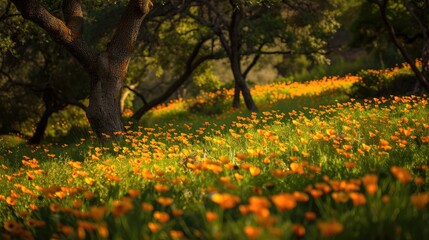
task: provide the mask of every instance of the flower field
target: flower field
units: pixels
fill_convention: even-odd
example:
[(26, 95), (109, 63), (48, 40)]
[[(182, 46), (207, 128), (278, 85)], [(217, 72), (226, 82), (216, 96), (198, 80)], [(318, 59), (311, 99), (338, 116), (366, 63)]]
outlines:
[[(412, 95), (349, 101), (305, 107), (287, 112), (272, 110), (235, 117), (234, 121), (173, 122), (143, 126), (128, 126), (122, 142), (97, 146), (92, 135), (76, 144), (48, 144), (41, 146), (19, 146), (0, 150), (0, 239), (291, 239), (320, 239), (324, 238), (345, 239), (424, 239), (429, 237), (428, 185), (429, 145), (429, 97)], [(285, 104), (302, 96), (316, 97), (326, 91), (334, 91), (348, 86), (357, 81), (358, 77), (349, 76), (304, 83), (257, 86), (253, 89), (257, 103), (265, 107), (275, 104)], [(162, 116), (166, 112), (177, 111), (177, 104), (187, 105), (184, 99), (153, 110), (153, 116)], [(208, 101), (211, 97), (206, 97), (195, 101)]]

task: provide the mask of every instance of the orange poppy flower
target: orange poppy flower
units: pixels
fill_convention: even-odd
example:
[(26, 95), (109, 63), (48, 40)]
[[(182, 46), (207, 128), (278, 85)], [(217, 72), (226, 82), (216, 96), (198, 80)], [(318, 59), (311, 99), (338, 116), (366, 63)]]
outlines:
[(165, 207), (170, 205), (172, 204), (174, 200), (172, 198), (166, 197), (160, 197), (155, 200), (160, 204)]
[(224, 194), (215, 193), (211, 198), (212, 201), (218, 204), (223, 208), (227, 209), (232, 208), (238, 203), (240, 202), (240, 198), (234, 195), (226, 193)]
[(304, 237), (306, 232), (304, 226), (300, 224), (292, 224), (291, 229), (292, 227), (293, 232), (299, 237)]
[(260, 174), (261, 170), (257, 167), (252, 166), (252, 167), (249, 168), (249, 171), (252, 176), (256, 176)]
[(367, 200), (365, 196), (365, 195), (361, 194), (363, 193), (350, 192), (349, 195), (352, 200), (354, 205), (357, 206), (358, 206), (366, 204)]
[(407, 169), (401, 167), (395, 166), (394, 166), (390, 168), (392, 174), (400, 181), (404, 184), (408, 183), (412, 181), (412, 177), (410, 173)]
[(158, 223), (150, 222), (149, 221), (148, 226), (151, 232), (155, 233), (159, 231), (160, 230), (162, 226)]
[(182, 231), (174, 230), (170, 230), (170, 236), (174, 239), (178, 239), (183, 238), (184, 234)]
[(296, 207), (296, 201), (293, 195), (292, 194), (284, 193), (282, 194), (275, 195), (271, 197), (273, 202), (276, 206), (278, 208), (282, 211), (289, 210), (290, 210)]
[(158, 221), (161, 223), (165, 223), (169, 221), (170, 219), (170, 217), (168, 213), (157, 211), (156, 210), (153, 214), (153, 217)]
[(305, 219), (306, 219), (310, 221), (312, 221), (316, 219), (316, 213), (309, 211), (305, 213)]
[(156, 191), (160, 193), (165, 192), (167, 192), (170, 188), (170, 187), (165, 185), (159, 184), (155, 184), (154, 187)]
[(109, 234), (109, 231), (106, 224), (104, 223), (100, 224), (97, 228), (98, 234), (99, 234), (101, 238), (105, 239), (108, 238)]
[(14, 233), (15, 233), (21, 230), (22, 229), (22, 225), (21, 224), (16, 222), (12, 220), (7, 220), (9, 221), (5, 221), (3, 224), (4, 229), (9, 232)]
[(417, 193), (419, 194), (415, 194), (411, 195), (410, 200), (413, 205), (418, 209), (423, 209), (429, 202), (429, 193)]
[(329, 221), (321, 221), (317, 223), (317, 227), (318, 227), (322, 235), (323, 236), (327, 237), (331, 237), (340, 234), (343, 230), (344, 228), (342, 224), (339, 222), (335, 220), (331, 220)]
[(261, 235), (262, 231), (262, 229), (258, 227), (251, 226), (248, 226), (244, 227), (244, 232), (246, 236), (250, 239), (254, 239), (259, 237)]
[(214, 212), (209, 211), (207, 212), (206, 213), (206, 218), (209, 223), (215, 221), (217, 218), (217, 214)]

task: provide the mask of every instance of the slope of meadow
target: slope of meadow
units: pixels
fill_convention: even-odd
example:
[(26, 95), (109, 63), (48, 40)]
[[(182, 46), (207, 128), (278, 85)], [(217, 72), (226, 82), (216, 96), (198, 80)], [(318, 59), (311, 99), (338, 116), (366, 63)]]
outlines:
[(180, 112), (192, 105), (187, 101), (198, 101), (209, 104), (218, 95), (229, 100), (231, 91), (214, 93), (192, 100), (179, 100), (152, 111), (150, 127), (129, 127), (122, 142), (96, 146), (91, 135), (76, 144), (49, 144), (34, 147), (22, 145), (3, 149), (0, 158), (0, 238), (5, 239), (262, 239), (316, 238), (361, 239), (424, 239), (429, 237), (428, 187), (429, 135), (428, 96), (396, 96), (363, 100), (335, 101), (344, 97), (333, 94), (351, 86), (358, 78), (349, 76), (344, 78), (333, 78), (302, 84), (275, 84), (253, 88), (255, 99), (262, 108), (261, 114), (242, 114), (229, 110), (212, 121), (207, 118), (192, 118)]

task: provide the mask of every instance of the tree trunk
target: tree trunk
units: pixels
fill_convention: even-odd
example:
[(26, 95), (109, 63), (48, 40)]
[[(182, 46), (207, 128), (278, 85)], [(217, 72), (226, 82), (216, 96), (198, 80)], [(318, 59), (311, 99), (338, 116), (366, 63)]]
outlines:
[(235, 83), (234, 91), (233, 102), (232, 106), (234, 107), (232, 108), (239, 108), (240, 106), (240, 97), (241, 91), (238, 85), (236, 84)]
[(118, 133), (124, 132), (124, 125), (122, 121), (120, 104), (121, 96), (121, 91), (126, 71), (116, 64), (105, 53), (99, 57), (98, 71), (92, 78), (89, 101), (89, 105), (86, 114), (92, 129), (100, 139), (110, 138), (111, 137), (115, 138), (119, 136)]
[(46, 109), (43, 114), (37, 125), (36, 129), (33, 135), (28, 141), (31, 144), (38, 144), (40, 143), (44, 136), (44, 134), (48, 124), (48, 120), (50, 116), (51, 116), (53, 112), (47, 109)]
[(247, 109), (253, 112), (259, 111), (254, 102), (249, 88), (243, 76), (241, 68), (241, 56), (240, 52), (241, 44), (240, 24), (241, 18), (241, 8), (236, 6), (233, 0), (231, 3), (234, 8), (231, 21), (229, 32), (230, 42), (230, 48), (229, 55), (230, 63), (232, 71), (234, 77), (235, 87), (235, 94), (233, 104), (235, 104), (237, 98), (239, 101), (239, 95), (237, 96), (235, 95), (241, 91), (243, 96)]
[[(230, 59), (231, 63), (231, 68), (233, 73), (236, 89), (235, 93), (237, 93), (237, 89), (240, 90), (243, 96), (245, 104), (248, 110), (252, 111), (257, 113), (258, 109), (251, 95), (250, 89), (245, 81), (245, 80), (242, 75), (240, 63), (240, 58), (239, 53), (234, 53), (233, 51), (233, 57)], [(237, 96), (234, 96), (234, 101), (237, 97)], [(238, 96), (238, 100), (239, 98), (239, 94)]]

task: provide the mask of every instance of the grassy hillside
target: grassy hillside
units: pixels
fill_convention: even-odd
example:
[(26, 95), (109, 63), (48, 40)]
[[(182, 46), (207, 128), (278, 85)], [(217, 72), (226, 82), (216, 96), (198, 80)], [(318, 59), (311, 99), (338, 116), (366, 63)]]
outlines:
[[(343, 78), (332, 78), (301, 84), (278, 83), (254, 88), (253, 93), (262, 111), (258, 114), (243, 113), (229, 109), (218, 115), (207, 116), (207, 108), (227, 105), (232, 92), (226, 90), (189, 100), (179, 100), (158, 108), (143, 119), (144, 126), (129, 127), (123, 142), (98, 146), (92, 136), (79, 139), (79, 143), (52, 143), (41, 146), (28, 146), (17, 142), (11, 145), (6, 138), (2, 140), (0, 179), (0, 235), (2, 239), (78, 239), (286, 239), (290, 238), (385, 239), (423, 239), (429, 237), (427, 205), (429, 201), (427, 169), (429, 162), (429, 113), (427, 96), (382, 97), (363, 100), (347, 99), (344, 93), (358, 78), (350, 76)], [(208, 107), (199, 110), (197, 103)], [(188, 114), (189, 108), (196, 114)]]

